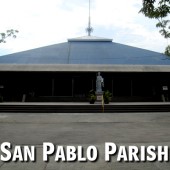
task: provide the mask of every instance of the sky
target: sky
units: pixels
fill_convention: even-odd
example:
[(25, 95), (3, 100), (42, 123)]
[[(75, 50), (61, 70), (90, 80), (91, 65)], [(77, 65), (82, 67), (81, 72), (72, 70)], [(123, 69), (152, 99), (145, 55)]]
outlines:
[[(87, 35), (86, 29), (88, 24), (88, 13), (89, 0), (0, 0), (1, 9), (0, 12), (0, 33), (4, 32), (9, 29), (15, 29), (19, 31), (16, 39), (8, 38), (6, 43), (0, 43), (0, 55), (4, 55), (36, 48), (60, 43), (67, 42), (67, 38), (73, 38)], [(157, 20), (145, 18), (139, 11), (142, 6), (142, 1), (134, 0), (91, 0), (91, 23), (94, 30), (91, 36), (95, 36), (108, 38), (112, 38), (114, 42), (150, 50), (163, 53), (165, 48), (168, 44), (166, 39), (161, 36), (156, 26)]]

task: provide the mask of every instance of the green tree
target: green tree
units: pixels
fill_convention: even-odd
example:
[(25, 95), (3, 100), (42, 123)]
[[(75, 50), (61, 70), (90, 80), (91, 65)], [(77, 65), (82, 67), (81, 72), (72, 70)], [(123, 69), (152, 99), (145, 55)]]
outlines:
[[(155, 25), (161, 30), (159, 31), (162, 36), (167, 39), (170, 38), (170, 21), (168, 17), (169, 17), (170, 11), (170, 0), (143, 0), (142, 7), (140, 11), (142, 13), (147, 17), (153, 19), (157, 19), (158, 21), (159, 22)], [(166, 56), (168, 54), (169, 54), (170, 57), (170, 54), (165, 51)], [(168, 47), (166, 47), (166, 50), (170, 48)]]
[(9, 30), (8, 30), (4, 33), (0, 33), (0, 43), (6, 43), (6, 39), (9, 37), (11, 37), (16, 38), (16, 34), (20, 31), (17, 30), (11, 29)]
[(165, 50), (165, 54), (168, 56), (170, 56), (170, 45), (168, 45)]

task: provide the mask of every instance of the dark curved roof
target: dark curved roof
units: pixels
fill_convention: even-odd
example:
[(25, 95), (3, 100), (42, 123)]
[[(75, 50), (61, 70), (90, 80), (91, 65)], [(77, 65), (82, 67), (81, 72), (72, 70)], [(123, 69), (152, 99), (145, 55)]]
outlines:
[(0, 64), (111, 64), (116, 65), (120, 64), (131, 65), (170, 65), (170, 59), (163, 54), (147, 50), (129, 46), (113, 42), (111, 39), (107, 39), (94, 37), (80, 37), (82, 38), (69, 39), (68, 42), (48, 46), (30, 50), (12, 54), (8, 55), (0, 56)]

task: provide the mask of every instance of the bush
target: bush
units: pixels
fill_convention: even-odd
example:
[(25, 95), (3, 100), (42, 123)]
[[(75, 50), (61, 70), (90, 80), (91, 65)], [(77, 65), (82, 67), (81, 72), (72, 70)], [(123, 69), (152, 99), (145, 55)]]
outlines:
[(112, 94), (109, 90), (105, 90), (107, 91), (104, 91), (103, 96), (105, 105), (106, 104), (107, 104), (111, 101), (112, 95)]
[(93, 104), (94, 104), (94, 103), (96, 100), (96, 95), (94, 90), (93, 89), (89, 91), (88, 98), (90, 103)]

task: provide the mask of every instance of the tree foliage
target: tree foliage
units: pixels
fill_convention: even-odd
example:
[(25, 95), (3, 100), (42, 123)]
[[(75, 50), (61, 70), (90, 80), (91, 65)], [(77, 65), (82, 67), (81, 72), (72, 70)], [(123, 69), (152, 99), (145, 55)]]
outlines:
[[(170, 38), (170, 21), (169, 17), (170, 11), (170, 0), (143, 0), (143, 5), (140, 11), (141, 12), (147, 17), (152, 19), (153, 18), (158, 20), (158, 24), (157, 22), (156, 27), (160, 29), (160, 31), (159, 31), (162, 36), (167, 39)], [(166, 47), (165, 53), (166, 55), (169, 54), (170, 57), (170, 53), (166, 53), (168, 52), (167, 51), (170, 47)]]
[(165, 50), (165, 54), (168, 56), (170, 56), (170, 45), (168, 45)]
[(6, 39), (9, 37), (11, 37), (16, 38), (16, 34), (20, 31), (17, 30), (11, 29), (9, 30), (8, 30), (4, 33), (0, 33), (0, 43), (6, 43)]
[(170, 13), (170, 0), (143, 0), (143, 6), (141, 10), (139, 11), (142, 12), (146, 17), (151, 18), (153, 18), (158, 20), (158, 24), (157, 22), (156, 27), (160, 28), (160, 32), (164, 37), (165, 38), (170, 38), (170, 21), (168, 17), (168, 16)]

